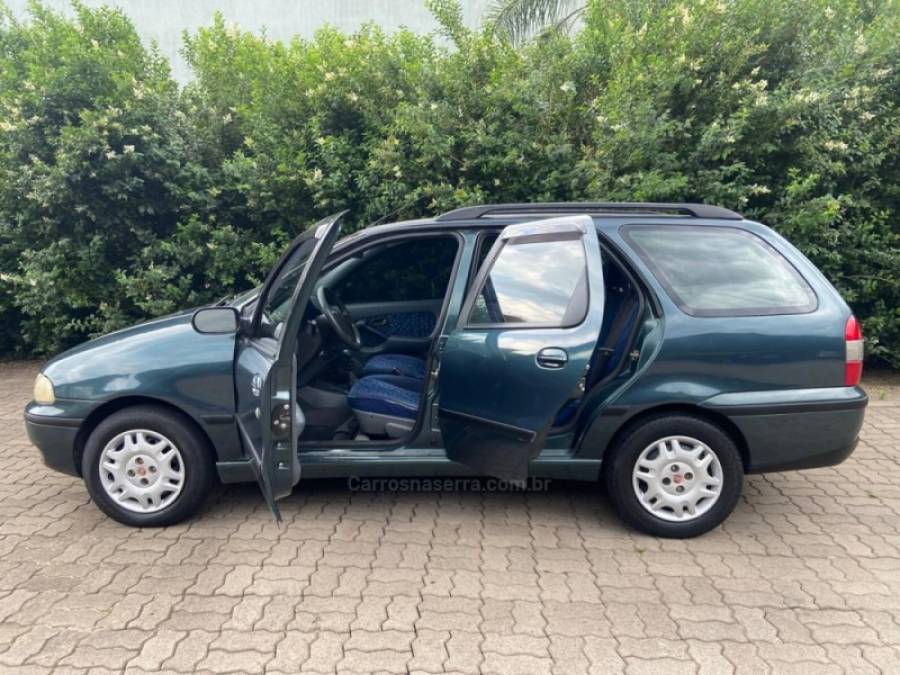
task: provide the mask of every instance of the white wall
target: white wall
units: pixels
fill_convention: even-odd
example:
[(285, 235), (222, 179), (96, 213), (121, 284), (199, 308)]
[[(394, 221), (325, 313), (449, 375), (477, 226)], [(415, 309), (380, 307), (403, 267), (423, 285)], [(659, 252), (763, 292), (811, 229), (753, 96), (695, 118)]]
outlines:
[[(183, 83), (190, 78), (190, 72), (180, 53), (183, 30), (193, 31), (199, 27), (210, 24), (214, 13), (219, 10), (229, 22), (235, 22), (243, 29), (258, 32), (264, 30), (272, 39), (287, 40), (294, 36), (311, 37), (319, 27), (328, 24), (345, 31), (353, 31), (365, 22), (375, 22), (389, 31), (404, 26), (421, 33), (435, 31), (437, 24), (421, 0), (84, 0), (87, 6), (107, 5), (120, 8), (130, 17), (144, 42), (156, 41), (163, 54), (170, 60), (175, 78)], [(491, 0), (462, 0), (465, 21), (470, 25), (479, 24)], [(17, 18), (25, 18), (28, 0), (5, 0)], [(59, 11), (71, 13), (70, 0), (43, 0), (45, 5)]]

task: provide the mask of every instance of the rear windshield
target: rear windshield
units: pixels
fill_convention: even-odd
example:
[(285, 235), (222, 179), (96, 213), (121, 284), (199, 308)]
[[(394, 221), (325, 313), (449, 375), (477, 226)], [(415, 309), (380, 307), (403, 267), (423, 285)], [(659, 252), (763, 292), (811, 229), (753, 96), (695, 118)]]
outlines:
[(730, 316), (805, 313), (814, 310), (817, 303), (815, 294), (796, 269), (777, 251), (756, 235), (741, 229), (724, 227), (643, 226), (635, 225), (624, 228), (624, 235), (682, 311), (695, 316)]

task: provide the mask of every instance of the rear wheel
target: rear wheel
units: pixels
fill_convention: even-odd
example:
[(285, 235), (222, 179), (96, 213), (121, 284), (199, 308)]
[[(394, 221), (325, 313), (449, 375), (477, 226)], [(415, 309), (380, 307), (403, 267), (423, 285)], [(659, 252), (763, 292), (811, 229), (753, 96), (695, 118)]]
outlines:
[(719, 427), (703, 419), (685, 415), (666, 415), (650, 418), (630, 431), (615, 451), (605, 473), (606, 488), (617, 511), (626, 522), (646, 533), (661, 537), (686, 538), (702, 534), (719, 525), (733, 510), (740, 495), (743, 479), (743, 468), (738, 450), (733, 440)]
[(91, 497), (102, 511), (119, 522), (134, 526), (159, 526), (177, 523), (193, 514), (205, 500), (213, 484), (213, 462), (206, 441), (188, 420), (174, 412), (154, 406), (141, 406), (121, 410), (111, 415), (100, 423), (88, 438), (82, 462), (82, 474)]

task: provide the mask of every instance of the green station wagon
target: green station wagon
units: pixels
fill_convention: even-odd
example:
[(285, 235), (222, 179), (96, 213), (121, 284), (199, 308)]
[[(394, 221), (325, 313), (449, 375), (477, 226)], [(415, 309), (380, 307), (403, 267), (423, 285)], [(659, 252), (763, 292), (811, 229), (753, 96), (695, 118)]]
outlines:
[(25, 415), (29, 436), (51, 468), (83, 478), (94, 502), (110, 517), (133, 526), (174, 524), (197, 511), (217, 478), (224, 482), (256, 481), (277, 519), (277, 500), (289, 495), (302, 477), (488, 476), (517, 483), (533, 477), (602, 482), (625, 522), (657, 536), (690, 537), (722, 523), (738, 502), (744, 474), (833, 465), (847, 458), (856, 445), (868, 397), (859, 386), (864, 351), (860, 326), (835, 289), (801, 253), (772, 230), (721, 207), (688, 204), (554, 203), (469, 206), (433, 218), (373, 226), (339, 240), (342, 214), (326, 218), (295, 239), (261, 287), (217, 304), (161, 318), (92, 340), (53, 359), (41, 371)]

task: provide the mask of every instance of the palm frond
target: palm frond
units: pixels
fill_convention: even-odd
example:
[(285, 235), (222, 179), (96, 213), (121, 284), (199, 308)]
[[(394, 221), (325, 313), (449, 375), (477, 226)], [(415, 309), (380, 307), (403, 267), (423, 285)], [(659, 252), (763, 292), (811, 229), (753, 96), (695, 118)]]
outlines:
[(557, 30), (567, 28), (573, 18), (583, 10), (584, 0), (495, 0), (486, 12), (486, 18), (492, 27), (495, 34), (515, 44), (519, 44), (536, 34), (551, 30)]

